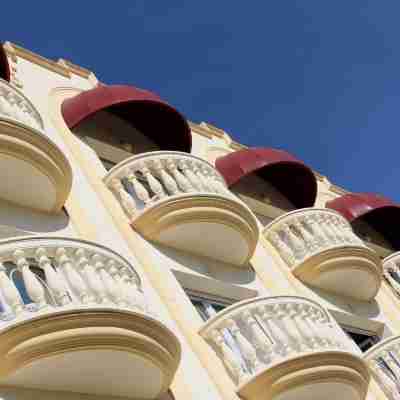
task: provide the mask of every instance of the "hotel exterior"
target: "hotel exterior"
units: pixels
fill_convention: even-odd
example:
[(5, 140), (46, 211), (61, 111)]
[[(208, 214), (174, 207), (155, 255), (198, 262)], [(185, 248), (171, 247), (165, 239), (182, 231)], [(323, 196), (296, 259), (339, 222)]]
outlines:
[(274, 148), (248, 148), (234, 141), (226, 132), (206, 123), (194, 124), (154, 93), (127, 85), (108, 85), (97, 80), (94, 73), (65, 60), (52, 61), (7, 41), (0, 48), (0, 398), (4, 400), (58, 399), (63, 400), (125, 399), (148, 400), (357, 400), (400, 399), (400, 207), (377, 193), (351, 193), (338, 187), (291, 154)]

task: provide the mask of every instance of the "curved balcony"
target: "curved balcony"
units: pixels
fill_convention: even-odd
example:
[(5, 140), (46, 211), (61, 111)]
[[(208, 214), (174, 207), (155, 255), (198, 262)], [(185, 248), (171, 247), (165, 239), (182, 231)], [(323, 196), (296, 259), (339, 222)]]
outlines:
[(281, 296), (277, 297), (261, 297), (237, 303), (220, 312), (205, 324), (199, 333), (213, 348), (225, 366), (228, 373), (236, 384), (239, 396), (246, 400), (317, 400), (334, 399), (361, 400), (365, 398), (369, 379), (368, 369), (363, 361), (358, 355), (358, 351), (337, 325), (328, 312), (316, 303), (307, 299), (299, 297)]
[(400, 397), (400, 336), (394, 336), (382, 341), (374, 346), (364, 354), (364, 359), (370, 368), (374, 377), (382, 389), (388, 397), (389, 400), (398, 400)]
[(377, 253), (365, 246), (361, 240), (354, 234), (350, 225), (344, 217), (332, 210), (313, 208), (306, 208), (284, 214), (266, 226), (263, 233), (265, 237), (277, 251), (282, 259), (295, 276), (305, 283), (333, 293), (351, 297), (361, 300), (370, 300), (374, 298), (380, 287), (382, 279), (382, 265)]
[(215, 259), (238, 266), (246, 264), (253, 254), (258, 240), (259, 232), (257, 222), (251, 211), (239, 200), (231, 194), (227, 188), (224, 180), (211, 164), (199, 158), (186, 153), (167, 151), (157, 151), (139, 155), (126, 159), (110, 170), (104, 179), (105, 183), (112, 191), (124, 210), (131, 223), (132, 227), (147, 239), (178, 249)]
[(39, 114), (33, 105), (23, 94), (8, 83), (0, 79), (0, 187), (0, 198), (7, 201), (23, 206), (46, 212), (57, 212), (61, 210), (69, 193), (72, 182), (72, 175), (70, 165), (61, 150), (48, 138), (43, 133), (43, 123)]
[(151, 313), (142, 290), (139, 276), (126, 260), (107, 248), (86, 241), (52, 237), (31, 237), (0, 242), (0, 295), (1, 299), (0, 332), (0, 384), (4, 385), (112, 396), (120, 396), (154, 400), (167, 391), (180, 360), (180, 346), (174, 334)]

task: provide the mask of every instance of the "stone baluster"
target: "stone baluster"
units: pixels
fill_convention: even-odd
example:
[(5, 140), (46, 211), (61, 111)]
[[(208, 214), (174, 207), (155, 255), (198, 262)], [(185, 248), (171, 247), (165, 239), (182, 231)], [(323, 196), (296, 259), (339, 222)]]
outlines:
[(194, 173), (191, 168), (192, 168), (191, 164), (186, 160), (180, 160), (179, 163), (179, 167), (182, 171), (182, 172), (188, 180), (193, 188), (198, 191), (202, 191), (202, 185), (198, 178)]
[(118, 300), (115, 300), (116, 303), (121, 305), (123, 307), (127, 307), (130, 303), (130, 299), (127, 292), (128, 290), (125, 285), (125, 284), (122, 279), (122, 277), (120, 273), (120, 268), (116, 266), (114, 261), (110, 260), (108, 264), (109, 268), (109, 272), (114, 281), (116, 288), (118, 292)]
[(120, 199), (120, 203), (123, 209), (129, 218), (131, 219), (135, 216), (137, 212), (137, 208), (135, 200), (133, 199), (131, 195), (127, 192), (119, 179), (113, 179), (111, 183), (111, 188), (116, 196)]
[(40, 267), (45, 272), (46, 282), (51, 292), (54, 296), (58, 304), (62, 305), (66, 305), (71, 302), (68, 292), (63, 279), (59, 274), (53, 267), (50, 260), (47, 255), (46, 249), (40, 246), (35, 253), (35, 257)]
[(394, 262), (386, 262), (383, 269), (383, 274), (386, 279), (388, 282), (392, 287), (397, 294), (400, 295), (400, 283), (391, 275), (391, 271), (398, 272), (398, 268)]
[(213, 175), (210, 171), (206, 166), (202, 165), (200, 168), (202, 173), (203, 179), (207, 182), (207, 186), (212, 193), (220, 193), (220, 188), (216, 182)]
[(166, 194), (161, 184), (153, 175), (149, 168), (145, 166), (143, 166), (141, 170), (141, 171), (149, 186), (151, 190), (155, 195), (157, 199), (161, 199), (165, 197), (167, 195)]
[(339, 222), (339, 217), (335, 215), (329, 214), (328, 213), (327, 218), (327, 219), (330, 223), (331, 229), (335, 232), (335, 236), (338, 243), (340, 243), (347, 244), (349, 240), (347, 236), (347, 231), (343, 229)]
[(307, 320), (308, 316), (307, 307), (304, 303), (294, 303), (293, 305), (295, 313), (294, 318), (296, 324), (301, 336), (304, 338), (306, 344), (312, 349), (316, 348), (318, 345), (318, 332), (315, 331), (313, 323), (308, 323)]
[(302, 240), (295, 234), (294, 233), (288, 224), (284, 223), (282, 225), (282, 231), (284, 232), (286, 239), (287, 237), (288, 244), (292, 251), (295, 256), (296, 260), (297, 260), (301, 261), (304, 257), (306, 252), (306, 249)]
[(218, 176), (215, 172), (211, 172), (213, 178), (214, 184), (214, 185), (216, 188), (218, 193), (223, 195), (227, 195), (232, 197), (232, 194), (228, 188), (227, 188), (225, 183), (220, 176)]
[(294, 266), (296, 260), (294, 255), (291, 249), (281, 238), (277, 232), (272, 231), (269, 235), (269, 239), (272, 244), (277, 250), (280, 255), (285, 262), (290, 267)]
[(28, 262), (25, 257), (25, 254), (23, 250), (16, 250), (13, 254), (14, 261), (16, 264), (18, 269), (21, 273), (23, 278), (24, 285), (27, 293), (30, 298), (36, 305), (40, 309), (48, 306), (46, 300), (45, 292), (44, 288), (36, 276), (31, 270)]
[(390, 350), (383, 352), (382, 357), (386, 363), (389, 367), (393, 374), (396, 378), (398, 383), (400, 383), (400, 368), (396, 361), (394, 359), (392, 355)]
[(355, 234), (351, 226), (347, 221), (340, 219), (338, 219), (338, 225), (340, 226), (349, 242), (358, 245), (365, 246), (363, 241)]
[(327, 345), (334, 348), (342, 348), (341, 340), (338, 340), (338, 336), (327, 318), (322, 311), (316, 308), (311, 307), (310, 313), (311, 319), (316, 325), (317, 330), (319, 331), (321, 336)]
[(265, 326), (265, 328), (274, 342), (273, 346), (273, 351), (272, 355), (284, 356), (290, 353), (291, 349), (287, 337), (282, 330), (277, 321), (273, 305), (267, 305), (263, 306), (260, 306), (256, 309)]
[(67, 280), (72, 291), (83, 304), (90, 303), (91, 299), (86, 285), (79, 273), (75, 269), (70, 258), (67, 254), (66, 249), (62, 248), (58, 248), (56, 251), (56, 258), (58, 263), (62, 269), (65, 274)]
[(126, 288), (126, 292), (130, 303), (134, 308), (142, 311), (146, 311), (146, 303), (143, 294), (140, 289), (138, 282), (132, 277), (128, 268), (126, 267), (121, 267), (122, 277), (122, 281)]
[(224, 339), (222, 334), (217, 329), (211, 332), (210, 338), (216, 346), (220, 351), (222, 356), (222, 360), (226, 368), (231, 374), (238, 384), (242, 383), (246, 379), (247, 375), (243, 370), (240, 361), (236, 355), (232, 350), (226, 343)]
[(334, 246), (337, 242), (337, 240), (335, 234), (331, 229), (329, 221), (326, 220), (324, 213), (318, 213), (317, 215), (317, 219), (320, 227), (324, 233), (324, 234), (327, 239), (329, 246)]
[(384, 372), (378, 361), (372, 360), (369, 364), (372, 371), (374, 375), (381, 384), (383, 386), (383, 390), (389, 395), (391, 400), (398, 400), (400, 397), (398, 388), (396, 383), (390, 378), (386, 372)]
[(24, 305), (18, 290), (12, 280), (8, 277), (6, 269), (2, 263), (0, 263), (0, 290), (4, 299), (4, 300), (11, 309), (15, 315), (18, 315), (24, 311)]
[(151, 201), (151, 199), (149, 193), (145, 187), (138, 179), (136, 175), (134, 170), (129, 170), (127, 177), (128, 182), (131, 184), (134, 191), (137, 197), (146, 205)]
[(121, 306), (125, 306), (126, 304), (123, 298), (123, 293), (121, 293), (120, 288), (118, 282), (119, 274), (117, 279), (114, 279), (118, 273), (118, 269), (116, 267), (115, 260), (109, 260), (106, 267), (103, 262), (95, 265), (99, 268), (98, 270), (99, 274), (107, 293), (108, 297), (116, 304)]
[(5, 116), (11, 116), (12, 111), (9, 103), (7, 99), (7, 91), (3, 90), (2, 89), (0, 96), (0, 113)]
[(313, 332), (315, 339), (319, 346), (324, 347), (331, 346), (330, 339), (325, 337), (327, 333), (323, 330), (320, 330), (319, 321), (319, 316), (315, 307), (308, 304), (304, 304), (304, 316), (305, 320), (308, 325), (311, 332)]
[(190, 182), (179, 170), (177, 166), (177, 161), (173, 159), (170, 159), (166, 161), (166, 167), (175, 180), (180, 190), (185, 193), (193, 192), (195, 190), (194, 189), (190, 183)]
[(197, 177), (199, 182), (200, 182), (202, 189), (202, 191), (206, 192), (210, 192), (214, 191), (209, 186), (209, 184), (207, 178), (204, 176), (202, 171), (199, 166), (196, 162), (191, 162), (193, 174), (194, 173)]
[(247, 325), (252, 335), (252, 341), (256, 349), (257, 350), (262, 352), (266, 355), (267, 362), (271, 362), (272, 343), (261, 328), (258, 322), (249, 310), (245, 310), (240, 316), (241, 320)]
[(21, 107), (21, 111), (23, 112), (26, 123), (30, 126), (34, 128), (39, 129), (41, 128), (36, 119), (32, 114), (26, 102), (24, 101), (22, 101), (20, 105)]
[(263, 367), (262, 363), (258, 359), (256, 352), (252, 344), (246, 338), (242, 333), (236, 322), (232, 319), (230, 319), (225, 322), (227, 327), (230, 331), (239, 349), (242, 356), (247, 362), (249, 366), (251, 371), (255, 371), (256, 372), (260, 371)]
[(311, 234), (301, 222), (299, 219), (295, 219), (294, 226), (299, 233), (303, 239), (303, 241), (306, 252), (305, 256), (307, 256), (307, 253), (312, 254), (315, 250), (316, 248), (314, 242), (314, 238)]
[(99, 303), (105, 302), (104, 290), (102, 286), (101, 282), (96, 272), (94, 267), (90, 264), (88, 259), (87, 259), (85, 250), (81, 249), (75, 250), (75, 259), (77, 268), (83, 277), (86, 284), (86, 286), (91, 294), (91, 301)]
[(303, 222), (310, 230), (312, 232), (314, 247), (316, 250), (325, 248), (325, 247), (327, 243), (327, 239), (325, 236), (323, 231), (319, 225), (314, 213), (312, 214), (309, 213), (304, 216)]
[(173, 178), (167, 172), (164, 167), (163, 163), (159, 160), (155, 160), (154, 163), (155, 169), (157, 172), (165, 188), (170, 195), (175, 195), (180, 193), (180, 191), (177, 184)]

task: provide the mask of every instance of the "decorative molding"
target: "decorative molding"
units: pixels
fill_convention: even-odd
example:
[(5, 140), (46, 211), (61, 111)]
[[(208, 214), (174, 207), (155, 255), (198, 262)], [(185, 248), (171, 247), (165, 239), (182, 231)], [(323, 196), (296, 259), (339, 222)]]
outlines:
[(7, 54), (10, 68), (10, 83), (14, 85), (16, 87), (20, 89), (24, 88), (23, 87), (23, 84), (18, 75), (18, 59), (15, 53), (15, 51), (13, 47), (10, 42), (5, 42), (7, 43), (4, 43), (3, 47)]

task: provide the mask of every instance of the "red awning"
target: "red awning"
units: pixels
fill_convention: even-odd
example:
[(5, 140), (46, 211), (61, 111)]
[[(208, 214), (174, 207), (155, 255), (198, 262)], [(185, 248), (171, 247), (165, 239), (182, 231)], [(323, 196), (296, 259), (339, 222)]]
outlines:
[(400, 249), (400, 233), (397, 233), (397, 229), (400, 225), (400, 206), (389, 199), (379, 195), (370, 193), (350, 193), (337, 198), (326, 203), (326, 207), (336, 210), (346, 218), (350, 223), (362, 219), (380, 233), (396, 248)]
[(2, 44), (0, 42), (0, 78), (7, 81), (8, 83), (10, 80), (10, 68), (7, 55), (4, 49)]
[(270, 148), (251, 148), (234, 152), (217, 159), (215, 164), (217, 169), (224, 177), (228, 185), (231, 186), (238, 182), (241, 178), (255, 172), (269, 182), (275, 187), (297, 208), (310, 207), (314, 205), (317, 193), (317, 183), (316, 178), (312, 170), (302, 162), (290, 154), (284, 151)]
[(95, 88), (81, 93), (75, 97), (65, 100), (62, 105), (62, 113), (67, 125), (71, 129), (79, 125), (83, 121), (91, 117), (97, 112), (101, 110), (106, 110), (115, 114), (128, 121), (136, 128), (148, 137), (157, 143), (161, 150), (172, 150), (190, 152), (191, 148), (191, 132), (188, 124), (185, 118), (177, 111), (172, 107), (163, 101), (155, 94), (148, 91), (129, 86), (119, 85), (100, 85)]

